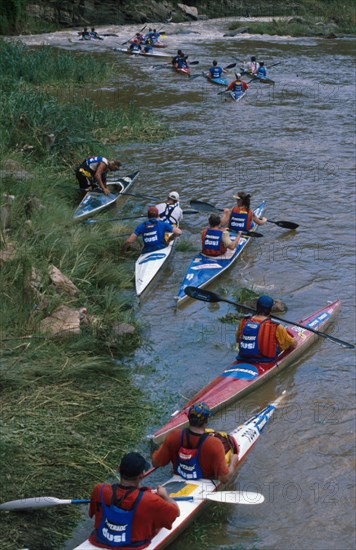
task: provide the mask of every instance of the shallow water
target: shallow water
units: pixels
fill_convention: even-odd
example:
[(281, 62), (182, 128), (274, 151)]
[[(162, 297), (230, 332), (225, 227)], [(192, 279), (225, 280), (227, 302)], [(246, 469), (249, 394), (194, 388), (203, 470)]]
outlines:
[[(332, 335), (353, 343), (355, 338), (354, 298), (355, 282), (354, 259), (355, 232), (354, 209), (354, 124), (355, 90), (351, 72), (355, 41), (245, 36), (223, 39), (228, 21), (220, 20), (181, 25), (164, 25), (170, 53), (181, 47), (191, 60), (200, 60), (193, 73), (207, 69), (214, 57), (224, 66), (234, 61), (234, 56), (244, 60), (255, 54), (268, 65), (281, 62), (268, 73), (277, 82), (274, 87), (252, 83), (246, 97), (237, 104), (225, 102), (216, 88), (201, 78), (190, 80), (167, 69), (155, 70), (151, 66), (165, 61), (147, 58), (135, 59), (110, 50), (137, 31), (133, 26), (97, 29), (120, 34), (98, 43), (77, 43), (74, 33), (56, 33), (42, 38), (45, 43), (100, 53), (105, 62), (118, 63), (123, 77), (109, 89), (96, 93), (102, 104), (134, 99), (138, 105), (146, 107), (174, 129), (175, 135), (163, 143), (118, 146), (118, 157), (124, 160), (124, 171), (142, 170), (134, 191), (163, 198), (168, 191), (178, 190), (185, 208), (193, 197), (221, 206), (233, 205), (232, 195), (239, 190), (251, 192), (253, 207), (267, 199), (266, 215), (274, 220), (285, 219), (301, 224), (295, 234), (269, 224), (260, 229), (265, 238), (253, 241), (236, 265), (209, 288), (218, 292), (247, 287), (282, 299), (288, 306), (288, 319), (298, 319), (339, 297), (343, 302), (341, 312), (332, 328)], [(268, 428), (242, 468), (237, 482), (242, 488), (252, 483), (267, 496), (264, 505), (252, 507), (212, 505), (200, 523), (204, 528), (193, 540), (188, 532), (171, 547), (178, 550), (188, 547), (216, 549), (354, 549), (355, 514), (352, 504), (354, 476), (354, 353), (322, 338), (302, 360), (216, 418), (214, 424), (228, 430), (286, 389), (286, 406)], [(194, 251), (176, 249), (170, 263), (137, 306), (137, 318), (142, 324), (145, 343), (129, 364), (135, 380), (162, 412), (162, 423), (171, 413), (234, 360), (234, 326), (220, 323), (218, 319), (234, 309), (230, 305), (190, 302), (177, 312), (174, 299)], [(206, 221), (206, 215), (186, 216), (182, 229), (195, 252), (199, 249), (199, 234)], [(144, 213), (147, 203), (126, 200), (124, 213)], [(128, 259), (127, 268), (134, 270), (134, 260)], [(147, 426), (147, 433), (152, 433), (157, 426)], [(161, 472), (151, 482), (165, 478)], [(148, 454), (148, 445), (144, 443), (141, 450)]]

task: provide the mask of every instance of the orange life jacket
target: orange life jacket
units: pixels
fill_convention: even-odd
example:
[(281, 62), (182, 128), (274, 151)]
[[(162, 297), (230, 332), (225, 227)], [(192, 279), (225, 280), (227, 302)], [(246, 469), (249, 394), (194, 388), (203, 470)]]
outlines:
[(202, 253), (207, 256), (219, 256), (225, 253), (227, 249), (224, 245), (222, 237), (224, 229), (220, 228), (207, 228), (203, 230), (201, 238), (202, 238)]

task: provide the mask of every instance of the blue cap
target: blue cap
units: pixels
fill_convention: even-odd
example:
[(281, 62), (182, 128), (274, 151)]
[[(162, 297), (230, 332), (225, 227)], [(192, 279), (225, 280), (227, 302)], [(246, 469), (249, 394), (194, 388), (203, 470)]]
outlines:
[(257, 303), (256, 305), (257, 309), (271, 309), (273, 305), (274, 301), (270, 296), (266, 295), (263, 295), (258, 298)]
[(204, 418), (206, 419), (210, 416), (211, 412), (209, 407), (206, 403), (202, 402), (198, 402), (196, 403), (190, 407), (188, 414), (188, 418), (192, 417), (200, 419)]

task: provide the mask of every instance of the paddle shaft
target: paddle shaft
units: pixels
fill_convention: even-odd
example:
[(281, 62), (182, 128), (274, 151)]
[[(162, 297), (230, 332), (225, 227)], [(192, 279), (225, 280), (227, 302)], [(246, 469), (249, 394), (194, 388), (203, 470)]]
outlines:
[[(140, 216), (135, 216), (119, 218), (99, 219), (88, 219), (83, 221), (88, 224), (101, 223), (116, 221), (123, 221), (135, 219), (145, 218), (148, 216), (146, 215), (138, 215)], [(199, 213), (197, 210), (193, 210), (189, 209), (188, 210), (184, 210), (182, 211), (184, 215), (196, 214)]]
[[(226, 299), (211, 291), (209, 291), (195, 287), (191, 287), (187, 286), (185, 290), (186, 294), (191, 297), (202, 301), (211, 302), (225, 302), (235, 306), (251, 312), (256, 313), (255, 309), (245, 305)], [(342, 346), (346, 347), (350, 349), (354, 349), (354, 345), (334, 337), (325, 333), (319, 331), (307, 326), (302, 325), (293, 321), (288, 320), (271, 314), (270, 317), (273, 319), (307, 330), (314, 333), (319, 336), (330, 340)], [(191, 291), (187, 290), (191, 288)]]
[[(131, 40), (137, 35), (135, 33), (135, 35), (127, 40), (120, 45), (123, 45), (127, 43)], [(147, 26), (147, 24), (145, 24), (143, 28), (139, 31), (141, 33)]]
[[(199, 209), (203, 211), (209, 211), (213, 212), (216, 211), (223, 212), (223, 209), (220, 209), (213, 205), (209, 203), (203, 201), (195, 200), (194, 199), (190, 201), (190, 205), (199, 210)], [(280, 227), (288, 229), (295, 229), (300, 226), (299, 225), (293, 222), (285, 221), (275, 221), (268, 219), (267, 218), (267, 222), (275, 224)]]

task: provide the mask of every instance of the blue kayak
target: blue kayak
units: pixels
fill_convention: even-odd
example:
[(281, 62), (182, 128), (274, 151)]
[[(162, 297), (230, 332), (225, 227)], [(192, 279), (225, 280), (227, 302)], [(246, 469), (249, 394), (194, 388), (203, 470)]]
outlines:
[[(253, 237), (242, 235), (239, 243), (236, 249), (232, 251), (228, 250), (224, 255), (217, 257), (207, 257), (200, 253), (194, 257), (189, 266), (179, 291), (177, 299), (177, 305), (180, 305), (189, 298), (183, 290), (188, 286), (203, 288), (209, 284), (219, 276), (226, 270), (232, 266)], [(256, 216), (261, 217), (267, 202), (263, 202), (259, 207), (254, 210)], [(256, 229), (257, 225), (253, 223), (251, 229), (252, 232)], [(230, 234), (231, 241), (235, 239), (236, 235)]]
[(203, 73), (204, 77), (210, 82), (217, 85), (228, 86), (229, 84), (226, 78), (222, 77), (216, 78), (208, 78), (207, 74), (205, 73)]

